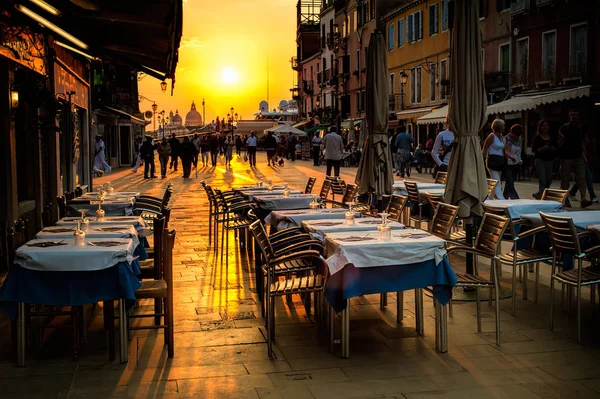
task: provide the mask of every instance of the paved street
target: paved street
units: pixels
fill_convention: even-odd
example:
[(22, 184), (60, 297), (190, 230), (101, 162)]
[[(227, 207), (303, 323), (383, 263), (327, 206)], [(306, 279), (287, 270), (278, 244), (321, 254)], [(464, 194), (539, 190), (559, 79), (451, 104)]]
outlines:
[[(317, 178), (316, 191), (324, 179), (325, 167), (314, 168), (311, 161), (288, 162), (281, 168), (268, 167), (263, 153), (258, 154), (259, 167), (253, 170), (235, 156), (231, 167), (201, 168), (188, 180), (171, 173), (167, 179), (144, 180), (140, 169), (136, 175), (128, 169), (119, 170), (97, 180), (96, 184), (110, 181), (117, 190), (137, 191), (160, 196), (169, 182), (175, 183), (172, 204), (172, 227), (178, 231), (174, 254), (175, 290), (175, 358), (168, 359), (161, 331), (136, 331), (130, 344), (130, 362), (125, 365), (108, 361), (101, 305), (91, 309), (87, 341), (79, 361), (71, 361), (69, 329), (48, 330), (45, 345), (30, 357), (27, 369), (18, 369), (9, 358), (9, 323), (4, 314), (0, 315), (0, 389), (3, 398), (102, 398), (139, 397), (170, 398), (411, 398), (600, 398), (598, 307), (594, 319), (588, 302), (583, 303), (584, 345), (577, 345), (575, 338), (576, 318), (559, 312), (554, 333), (548, 330), (548, 283), (549, 267), (543, 264), (539, 304), (517, 298), (517, 316), (510, 315), (510, 298), (501, 302), (502, 346), (495, 346), (494, 309), (483, 302), (483, 333), (476, 334), (475, 303), (455, 302), (454, 317), (449, 319), (449, 353), (435, 353), (433, 308), (431, 299), (425, 299), (425, 337), (417, 337), (414, 326), (414, 297), (412, 291), (405, 294), (405, 319), (401, 325), (395, 322), (395, 295), (389, 294), (390, 304), (385, 311), (379, 310), (379, 295), (354, 298), (351, 302), (351, 359), (342, 359), (338, 352), (330, 355), (327, 332), (317, 330), (314, 319), (306, 314), (299, 298), (293, 298), (293, 304), (278, 301), (276, 311), (276, 360), (269, 360), (260, 309), (248, 260), (239, 254), (231, 233), (229, 264), (221, 264), (208, 247), (207, 200), (200, 181), (222, 188), (272, 179), (275, 184), (285, 182), (302, 191), (309, 175)], [(517, 189), (523, 198), (530, 198), (536, 187), (534, 180), (517, 183)], [(349, 182), (354, 180), (355, 168), (342, 168), (342, 178)], [(505, 289), (510, 287), (511, 271), (505, 267), (502, 278)], [(463, 260), (455, 257), (451, 262), (457, 271), (463, 267)], [(431, 181), (431, 176), (414, 173), (414, 180)], [(142, 302), (139, 307), (152, 305)]]

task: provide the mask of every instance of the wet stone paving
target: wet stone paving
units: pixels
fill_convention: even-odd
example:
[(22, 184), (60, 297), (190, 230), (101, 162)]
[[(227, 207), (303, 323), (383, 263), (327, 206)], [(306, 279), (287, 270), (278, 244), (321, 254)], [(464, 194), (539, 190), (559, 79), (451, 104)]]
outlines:
[[(70, 357), (71, 344), (69, 328), (47, 329), (34, 350), (29, 352), (27, 368), (17, 368), (10, 356), (10, 322), (4, 313), (0, 313), (0, 398), (291, 398), (591, 398), (600, 397), (599, 305), (591, 309), (587, 288), (583, 305), (583, 345), (576, 344), (576, 316), (558, 311), (555, 331), (549, 331), (549, 267), (543, 265), (539, 303), (521, 299), (519, 290), (516, 316), (510, 314), (511, 299), (501, 301), (502, 344), (496, 347), (494, 309), (483, 302), (482, 333), (476, 333), (475, 303), (455, 301), (453, 317), (449, 318), (449, 352), (442, 355), (435, 351), (434, 307), (430, 298), (425, 298), (425, 337), (417, 337), (414, 321), (414, 296), (412, 291), (405, 292), (405, 318), (401, 324), (396, 322), (395, 294), (389, 294), (389, 306), (380, 311), (378, 294), (354, 298), (350, 302), (351, 326), (351, 359), (341, 359), (339, 346), (334, 354), (330, 353), (328, 333), (318, 328), (313, 316), (307, 314), (299, 296), (276, 301), (276, 359), (269, 360), (261, 310), (250, 259), (240, 249), (233, 233), (229, 234), (229, 262), (225, 263), (208, 245), (208, 203), (201, 181), (222, 189), (272, 179), (274, 184), (288, 182), (292, 188), (303, 190), (309, 175), (317, 178), (316, 191), (324, 179), (325, 167), (312, 167), (312, 161), (287, 162), (283, 167), (268, 167), (263, 153), (258, 154), (258, 168), (252, 169), (237, 156), (227, 169), (220, 158), (218, 167), (193, 169), (191, 179), (183, 179), (180, 172), (171, 174), (165, 179), (144, 180), (141, 173), (134, 174), (128, 169), (117, 170), (97, 180), (96, 185), (109, 181), (117, 189), (161, 196), (169, 182), (174, 184), (171, 225), (178, 233), (174, 252), (175, 358), (168, 359), (161, 331), (143, 330), (134, 333), (129, 344), (129, 364), (108, 361), (108, 344), (102, 322), (102, 303), (86, 307), (86, 336), (80, 359), (74, 362)], [(537, 185), (534, 180), (516, 183), (523, 198), (530, 198)], [(506, 267), (502, 276), (503, 288), (510, 290), (511, 268)], [(342, 168), (342, 178), (353, 183), (356, 168)], [(460, 271), (464, 266), (463, 258), (451, 258), (453, 267)], [(154, 308), (151, 301), (139, 301), (138, 311)], [(431, 175), (414, 173), (414, 180), (431, 181)], [(482, 264), (484, 275), (490, 268)], [(59, 325), (65, 321), (58, 319), (52, 322)]]

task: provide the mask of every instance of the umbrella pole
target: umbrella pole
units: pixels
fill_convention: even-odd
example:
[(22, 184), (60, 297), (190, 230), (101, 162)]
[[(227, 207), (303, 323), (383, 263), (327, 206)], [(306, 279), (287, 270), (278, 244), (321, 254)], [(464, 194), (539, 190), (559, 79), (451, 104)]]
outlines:
[[(474, 223), (473, 217), (469, 217), (464, 220), (465, 226), (464, 226), (466, 234), (466, 242), (467, 246), (472, 247), (473, 243), (473, 227)], [(473, 259), (473, 254), (467, 252), (466, 257), (466, 274), (474, 274)]]

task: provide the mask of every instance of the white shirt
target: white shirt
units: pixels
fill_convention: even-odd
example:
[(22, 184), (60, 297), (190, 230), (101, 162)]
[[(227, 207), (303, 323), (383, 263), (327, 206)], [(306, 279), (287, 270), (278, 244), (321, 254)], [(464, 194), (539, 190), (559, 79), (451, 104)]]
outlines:
[(104, 154), (105, 146), (104, 142), (101, 140), (95, 143), (95, 150), (96, 156), (103, 158), (104, 158)]
[(247, 138), (247, 142), (246, 143), (248, 147), (256, 147), (257, 145), (257, 138), (251, 136)]
[(522, 149), (522, 145), (520, 137), (511, 137), (509, 133), (504, 139), (504, 142), (506, 150), (516, 161), (512, 161), (511, 159), (507, 158), (507, 165), (514, 165), (522, 163), (521, 155)]
[(453, 143), (454, 139), (454, 134), (450, 130), (446, 130), (439, 133), (435, 140), (431, 155), (434, 160), (438, 166), (444, 165), (448, 165), (451, 155), (451, 150), (447, 152), (447, 153), (443, 160), (440, 157), (440, 151), (443, 152)]
[(315, 135), (312, 139), (312, 142), (313, 146), (319, 146), (322, 142), (322, 140), (319, 136)]
[(493, 155), (504, 156), (504, 141), (499, 138), (498, 138), (496, 134), (492, 133), (493, 137), (493, 140), (491, 144), (488, 149), (488, 153), (489, 155)]

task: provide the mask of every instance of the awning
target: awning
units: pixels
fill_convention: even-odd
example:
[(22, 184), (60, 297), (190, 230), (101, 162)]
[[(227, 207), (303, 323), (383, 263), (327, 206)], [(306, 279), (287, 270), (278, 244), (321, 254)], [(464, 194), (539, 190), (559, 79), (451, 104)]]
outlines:
[(432, 112), (421, 117), (417, 119), (417, 124), (430, 124), (445, 123), (448, 111), (448, 105), (440, 108), (436, 109)]
[(400, 121), (395, 119), (393, 120), (389, 120), (388, 123), (388, 129), (392, 129), (396, 128), (400, 125)]
[(278, 135), (291, 133), (295, 135), (301, 136), (305, 136), (308, 134), (303, 131), (293, 127), (294, 126), (280, 125), (264, 130), (265, 134), (268, 132), (270, 132), (274, 133)]
[(144, 126), (148, 123), (143, 119), (138, 118), (126, 112), (113, 107), (105, 106), (105, 109), (119, 116), (124, 116), (128, 118), (133, 122), (131, 123), (139, 124)]
[(328, 129), (330, 125), (326, 124), (322, 125), (320, 125), (312, 127), (308, 129), (304, 130), (307, 133), (312, 133), (323, 130), (327, 130)]
[(341, 129), (348, 129), (353, 128), (360, 127), (363, 121), (363, 119), (348, 119), (350, 120), (345, 120), (341, 122), (341, 126), (340, 124)]
[(292, 125), (292, 127), (297, 128), (301, 130), (306, 126), (314, 122), (314, 120), (312, 119), (308, 119), (296, 123)]
[(396, 114), (398, 120), (404, 120), (415, 119), (420, 117), (432, 111), (433, 107), (425, 107), (423, 108), (419, 108), (409, 109), (401, 111)]
[(524, 95), (512, 98), (502, 102), (488, 106), (487, 111), (488, 115), (503, 114), (534, 109), (541, 105), (571, 100), (583, 97), (589, 97), (591, 88), (592, 87), (588, 85), (569, 89), (540, 93), (538, 92), (533, 95)]

